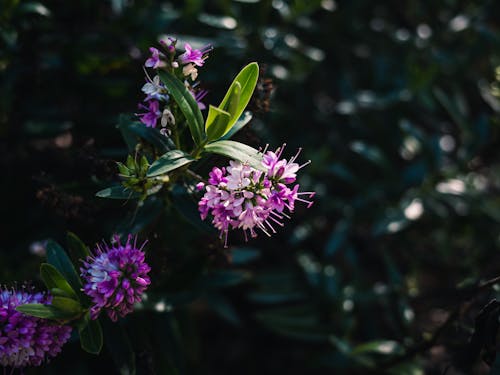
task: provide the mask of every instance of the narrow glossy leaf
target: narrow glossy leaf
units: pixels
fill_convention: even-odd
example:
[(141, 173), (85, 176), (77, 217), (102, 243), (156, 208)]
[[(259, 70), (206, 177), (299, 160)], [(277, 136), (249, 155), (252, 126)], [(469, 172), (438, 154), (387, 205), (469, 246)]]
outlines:
[(68, 250), (71, 257), (76, 268), (80, 267), (80, 261), (84, 259), (91, 254), (90, 253), (89, 249), (81, 240), (77, 235), (71, 232), (68, 232), (66, 237), (67, 241)]
[(264, 170), (264, 168), (262, 165), (262, 153), (255, 149), (249, 146), (235, 141), (227, 140), (220, 140), (207, 145), (204, 150), (209, 153), (213, 153), (225, 156), (229, 158), (237, 160), (243, 163), (247, 163), (251, 166), (257, 169)]
[(185, 117), (195, 144), (199, 145), (204, 138), (205, 138), (203, 117), (196, 101), (193, 96), (188, 90), (182, 82), (170, 73), (165, 71), (159, 71), (158, 73), (161, 80), (164, 83)]
[(56, 320), (65, 319), (69, 319), (75, 316), (75, 314), (66, 312), (59, 309), (55, 307), (50, 305), (39, 304), (33, 303), (35, 304), (26, 304), (16, 307), (16, 310), (23, 313), (27, 315), (33, 316), (45, 319), (51, 319)]
[(52, 298), (51, 305), (54, 307), (62, 311), (66, 312), (75, 316), (81, 313), (82, 313), (82, 306), (76, 301), (74, 299), (61, 296), (55, 296)]
[(176, 147), (175, 146), (172, 140), (164, 135), (157, 129), (146, 126), (140, 122), (132, 119), (127, 116), (123, 115), (120, 118), (118, 127), (120, 130), (129, 150), (134, 150), (137, 143), (137, 136), (154, 146), (161, 152), (163, 153)]
[(220, 138), (227, 133), (230, 128), (229, 123), (231, 117), (229, 113), (219, 108), (210, 105), (207, 119), (206, 124), (206, 129), (207, 137), (209, 141), (216, 140)]
[(64, 250), (58, 244), (53, 241), (48, 241), (47, 246), (47, 258), (48, 262), (52, 265), (58, 270), (71, 286), (75, 290), (79, 290), (83, 287), (80, 279), (70, 259)]
[[(236, 77), (228, 90), (219, 107), (220, 108), (231, 113), (231, 118), (229, 124), (230, 127), (237, 121), (245, 109), (249, 102), (256, 86), (259, 74), (259, 68), (257, 63), (253, 62), (244, 67)], [(239, 85), (242, 90), (235, 89)]]
[(190, 163), (195, 160), (188, 154), (180, 150), (173, 150), (166, 153), (157, 160), (153, 162), (148, 171), (147, 176), (152, 177), (167, 173), (178, 168), (182, 166)]
[(98, 320), (92, 320), (87, 316), (82, 324), (79, 328), (79, 332), (81, 348), (87, 352), (93, 354), (99, 354), (102, 348), (103, 342), (103, 338), (102, 329)]
[(245, 111), (231, 128), (221, 139), (228, 139), (230, 138), (249, 123), (253, 117), (251, 112), (249, 111)]
[(139, 193), (126, 188), (122, 185), (112, 186), (113, 187), (106, 188), (96, 193), (97, 198), (98, 197), (112, 199), (118, 199), (122, 200), (135, 199), (140, 197)]
[(51, 290), (55, 288), (63, 291), (66, 295), (71, 297), (77, 299), (76, 293), (60, 272), (52, 265), (47, 263), (42, 263), (40, 270), (40, 275), (47, 289)]

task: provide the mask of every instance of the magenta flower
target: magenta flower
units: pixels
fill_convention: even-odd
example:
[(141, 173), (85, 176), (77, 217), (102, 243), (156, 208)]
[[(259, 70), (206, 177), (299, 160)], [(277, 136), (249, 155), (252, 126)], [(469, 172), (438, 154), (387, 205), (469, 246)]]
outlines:
[(151, 53), (151, 57), (146, 60), (145, 65), (146, 67), (156, 69), (165, 65), (165, 64), (161, 59), (162, 54), (161, 54), (159, 50), (153, 47), (150, 47), (149, 50)]
[(283, 226), (283, 218), (290, 218), (286, 212), (291, 213), (295, 210), (295, 201), (305, 202), (308, 208), (314, 203), (310, 200), (305, 199), (300, 196), (306, 195), (310, 198), (314, 197), (315, 192), (299, 192), (299, 185), (288, 186), (296, 181), (296, 172), (310, 162), (299, 166), (295, 161), (301, 150), (288, 161), (280, 158), (285, 145), (274, 152), (269, 151), (264, 154), (262, 163), (266, 170), (261, 171), (236, 161), (230, 161), (230, 166), (220, 169), (215, 166), (209, 174), (208, 184), (204, 186), (205, 192), (198, 205), (200, 216), (204, 220), (211, 214), (213, 225), (220, 231), (220, 235), (224, 240), (226, 247), (229, 230), (234, 229), (242, 229), (246, 240), (249, 233), (252, 238), (257, 236), (256, 230), (259, 229), (269, 236), (276, 231), (274, 225)]
[(41, 293), (34, 293), (26, 289), (19, 290), (11, 289), (0, 289), (0, 366), (5, 368), (9, 367), (13, 369), (41, 365), (46, 359), (57, 356), (63, 346), (68, 340), (71, 334), (72, 328), (66, 325), (60, 325), (55, 322), (26, 315), (15, 310), (17, 306), (28, 303), (37, 303), (46, 304), (50, 303), (51, 297)]
[(193, 63), (197, 66), (201, 67), (204, 63), (205, 55), (212, 50), (212, 46), (208, 45), (202, 48), (201, 50), (193, 49), (189, 43), (185, 43), (185, 52), (179, 56), (179, 61), (183, 64)]
[(155, 100), (151, 100), (147, 107), (141, 103), (137, 106), (141, 109), (144, 109), (146, 112), (138, 114), (135, 114), (139, 117), (140, 121), (148, 127), (156, 127), (157, 121), (162, 115), (162, 113), (159, 109), (159, 102)]
[(118, 316), (123, 317), (133, 311), (134, 304), (140, 302), (143, 294), (150, 282), (148, 274), (151, 269), (145, 261), (145, 254), (142, 250), (145, 243), (138, 249), (136, 243), (137, 237), (133, 242), (130, 234), (125, 245), (121, 245), (118, 238), (115, 238), (116, 242), (112, 247), (98, 245), (94, 251), (93, 256), (89, 256), (83, 263), (81, 270), (81, 275), (85, 282), (83, 290), (92, 300), (93, 305), (90, 310), (91, 318), (95, 319), (104, 310), (112, 321), (116, 321)]

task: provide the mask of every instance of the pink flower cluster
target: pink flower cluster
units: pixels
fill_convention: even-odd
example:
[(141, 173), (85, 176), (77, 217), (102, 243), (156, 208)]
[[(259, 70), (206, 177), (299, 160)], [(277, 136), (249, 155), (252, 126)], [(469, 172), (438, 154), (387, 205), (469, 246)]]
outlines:
[(198, 204), (201, 217), (204, 221), (210, 213), (212, 217), (212, 224), (220, 231), (220, 235), (224, 240), (226, 247), (229, 229), (242, 229), (247, 241), (249, 233), (252, 238), (257, 236), (256, 228), (260, 230), (269, 236), (276, 232), (274, 225), (283, 226), (283, 218), (289, 218), (288, 213), (293, 212), (297, 201), (305, 202), (308, 208), (312, 205), (312, 201), (301, 198), (302, 195), (306, 195), (310, 198), (314, 196), (315, 192), (299, 192), (299, 184), (292, 185), (296, 182), (296, 172), (310, 162), (300, 165), (294, 162), (300, 153), (300, 149), (290, 160), (280, 159), (285, 145), (273, 152), (269, 151), (264, 154), (262, 163), (264, 171), (259, 170), (236, 161), (230, 161), (230, 166), (220, 169), (215, 166), (209, 174), (209, 184), (197, 186), (201, 189), (205, 188), (205, 193)]

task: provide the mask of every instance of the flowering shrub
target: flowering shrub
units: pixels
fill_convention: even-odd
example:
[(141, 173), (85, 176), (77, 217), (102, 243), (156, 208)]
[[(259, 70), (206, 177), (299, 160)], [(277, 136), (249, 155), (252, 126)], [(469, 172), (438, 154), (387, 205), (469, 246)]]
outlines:
[[(259, 69), (256, 63), (249, 64), (237, 75), (219, 106), (209, 105), (206, 117), (200, 112), (208, 107), (202, 102), (207, 93), (196, 79), (212, 48), (209, 44), (198, 50), (185, 42), (183, 53), (177, 53), (177, 41), (171, 38), (149, 49), (151, 55), (145, 62), (146, 82), (142, 88), (145, 98), (134, 118), (119, 125), (125, 139), (132, 142), (132, 134), (140, 138), (125, 163), (118, 163), (121, 184), (99, 191), (97, 196), (116, 199), (138, 199), (142, 204), (150, 195), (162, 195), (180, 187), (199, 199), (198, 208), (202, 220), (211, 215), (214, 227), (218, 229), (226, 247), (230, 229), (241, 229), (246, 240), (257, 235), (257, 229), (270, 236), (294, 210), (297, 201), (312, 205), (313, 192), (299, 192), (296, 173), (309, 162), (299, 165), (296, 161), (300, 152), (289, 159), (282, 158), (285, 144), (274, 151), (259, 151), (247, 145), (228, 139), (249, 122), (252, 116), (245, 109), (257, 84)], [(144, 245), (137, 247), (137, 238), (129, 234), (125, 243), (116, 235), (111, 246), (104, 243), (91, 252), (74, 234), (68, 234), (68, 243), (73, 259), (55, 242), (50, 241), (46, 244), (47, 262), (41, 265), (40, 275), (51, 295), (3, 290), (0, 296), (0, 365), (15, 368), (41, 364), (45, 358), (57, 355), (69, 336), (73, 326), (77, 327), (82, 348), (91, 353), (100, 353), (103, 340), (99, 317), (103, 311), (113, 323), (131, 313), (143, 300), (147, 288), (151, 283), (149, 275), (151, 268), (145, 261)], [(229, 166), (221, 168), (213, 167), (206, 184), (203, 178), (190, 167), (198, 161), (209, 158), (213, 153), (230, 158)]]

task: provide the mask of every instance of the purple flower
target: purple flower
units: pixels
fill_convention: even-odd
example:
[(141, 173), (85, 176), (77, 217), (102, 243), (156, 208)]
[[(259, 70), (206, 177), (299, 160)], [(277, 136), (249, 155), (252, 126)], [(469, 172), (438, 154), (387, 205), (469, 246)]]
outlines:
[(165, 65), (165, 64), (160, 58), (162, 55), (159, 50), (153, 47), (150, 47), (149, 50), (151, 53), (151, 57), (146, 60), (145, 65), (146, 67), (156, 69)]
[(162, 115), (162, 113), (159, 109), (159, 102), (155, 100), (151, 100), (147, 107), (141, 103), (137, 106), (141, 109), (144, 109), (146, 112), (138, 114), (135, 114), (139, 117), (140, 121), (148, 127), (156, 127), (157, 121)]
[(179, 56), (179, 61), (184, 64), (192, 63), (199, 67), (203, 66), (204, 62), (204, 56), (214, 48), (210, 45), (205, 46), (201, 50), (193, 49), (189, 43), (185, 43), (185, 52)]
[(268, 236), (276, 232), (274, 225), (283, 226), (283, 218), (290, 218), (286, 212), (291, 213), (295, 210), (295, 201), (305, 202), (309, 208), (313, 202), (300, 196), (306, 195), (310, 198), (314, 197), (314, 192), (299, 192), (299, 185), (288, 186), (296, 181), (296, 172), (308, 163), (299, 166), (295, 161), (301, 150), (288, 161), (280, 158), (285, 145), (274, 152), (269, 151), (264, 154), (262, 164), (266, 171), (262, 171), (236, 161), (230, 161), (230, 166), (220, 169), (215, 166), (209, 174), (208, 183), (205, 187), (205, 192), (198, 205), (200, 215), (203, 220), (211, 214), (213, 226), (218, 229), (227, 247), (227, 240), (229, 229), (242, 229), (246, 238), (258, 236), (256, 230), (259, 229)]
[(96, 247), (93, 256), (89, 256), (83, 263), (84, 265), (81, 269), (81, 276), (85, 280), (84, 291), (92, 300), (93, 305), (90, 310), (92, 320), (96, 319), (103, 309), (112, 321), (116, 321), (119, 316), (123, 317), (133, 311), (134, 303), (140, 302), (143, 294), (150, 282), (148, 275), (151, 269), (145, 261), (145, 254), (142, 250), (145, 243), (138, 249), (136, 243), (137, 237), (133, 242), (130, 234), (124, 246), (115, 237), (116, 243), (111, 247), (105, 245)]
[(194, 98), (195, 98), (196, 102), (197, 103), (200, 110), (202, 110), (206, 109), (206, 106), (202, 101), (208, 93), (208, 92), (209, 91), (201, 89), (203, 90), (191, 91), (190, 91)]
[(0, 289), (0, 367), (22, 368), (28, 366), (40, 366), (46, 359), (57, 356), (63, 346), (68, 340), (71, 334), (72, 328), (66, 325), (60, 325), (55, 322), (26, 315), (15, 310), (17, 306), (28, 303), (37, 303), (46, 304), (50, 303), (51, 297), (41, 293), (34, 293), (27, 289), (18, 290), (12, 289)]

